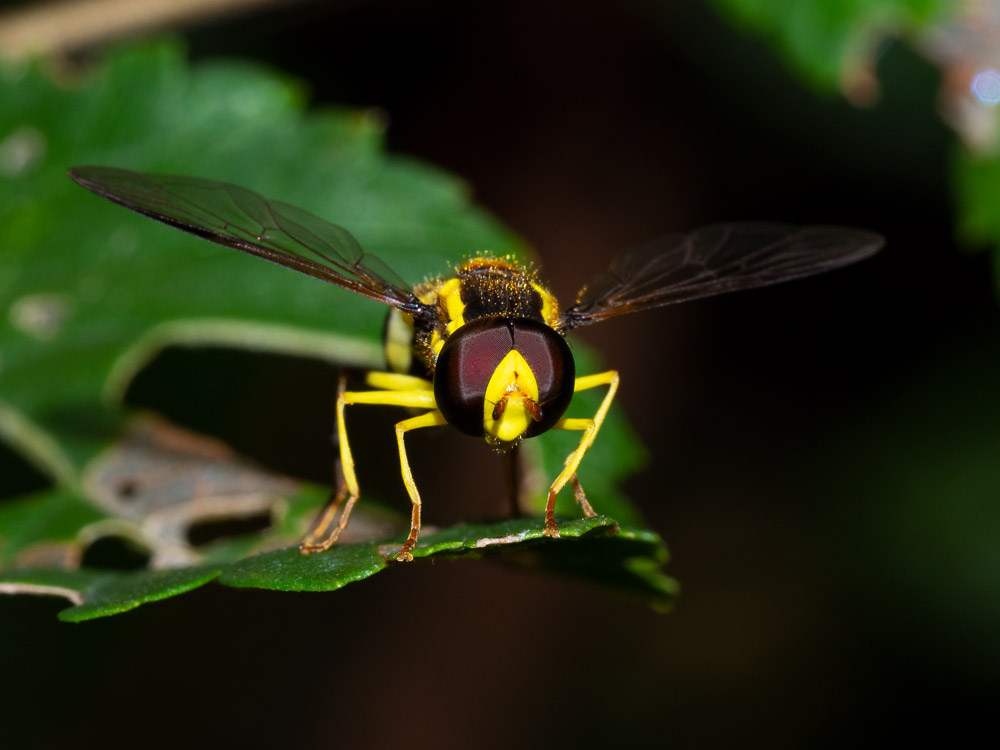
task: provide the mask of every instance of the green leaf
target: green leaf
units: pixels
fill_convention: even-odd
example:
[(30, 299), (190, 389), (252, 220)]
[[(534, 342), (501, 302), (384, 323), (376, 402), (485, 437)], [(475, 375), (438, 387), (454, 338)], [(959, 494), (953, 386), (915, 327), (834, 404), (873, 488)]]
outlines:
[(1000, 265), (997, 261), (1000, 256), (1000, 218), (996, 209), (997, 197), (1000, 193), (1000, 159), (997, 155), (987, 156), (977, 156), (964, 149), (955, 149), (953, 164), (957, 234), (966, 245), (979, 248), (989, 248), (993, 255), (994, 286), (1000, 291)]
[(298, 591), (332, 591), (352, 582), (364, 579), (384, 569), (389, 564), (379, 553), (374, 543), (338, 545), (322, 553), (304, 555), (296, 548), (283, 549), (244, 560), (227, 568), (221, 578), (221, 582), (229, 586)]
[(949, 12), (953, 4), (945, 0), (812, 0), (805, 2), (775, 2), (771, 0), (714, 0), (716, 8), (736, 26), (767, 38), (787, 64), (817, 90), (832, 91), (842, 84), (844, 73), (852, 68), (865, 65), (874, 55), (878, 40), (929, 25)]
[(78, 604), (60, 612), (58, 617), (64, 621), (78, 622), (128, 611), (142, 604), (160, 600), (197, 588), (218, 576), (218, 570), (210, 568), (186, 568), (173, 570), (141, 571), (125, 574), (86, 570), (65, 571), (29, 569), (0, 575), (0, 592), (63, 595)]
[(206, 243), (143, 219), (86, 193), (64, 176), (68, 165), (94, 163), (126, 166), (137, 170), (205, 176), (244, 185), (347, 225), (368, 251), (384, 259), (411, 283), (447, 270), (458, 258), (486, 247), (521, 252), (522, 244), (481, 212), (471, 210), (463, 183), (432, 168), (382, 153), (383, 124), (362, 111), (305, 114), (292, 85), (253, 66), (230, 63), (188, 71), (177, 47), (159, 45), (122, 52), (81, 87), (55, 85), (33, 68), (0, 77), (0, 153), (21, 154), (0, 176), (0, 298), (11, 313), (0, 320), (3, 402), (53, 436), (77, 471), (92, 457), (114, 424), (99, 425), (94, 437), (86, 410), (99, 403), (113, 366), (109, 395), (117, 397), (137, 369), (166, 344), (223, 344), (321, 357), (362, 368), (381, 365), (380, 335), (386, 308), (349, 292)]
[[(0, 67), (0, 334), (0, 436), (54, 480), (52, 492), (0, 504), (0, 588), (33, 592), (62, 587), (83, 604), (65, 616), (77, 620), (109, 614), (188, 590), (220, 574), (231, 585), (261, 585), (288, 590), (333, 589), (376, 572), (386, 565), (374, 545), (346, 545), (306, 558), (288, 546), (298, 538), (328, 491), (265, 473), (213, 448), (199, 454), (199, 439), (184, 435), (167, 447), (137, 437), (120, 399), (137, 373), (167, 346), (220, 346), (310, 357), (360, 369), (383, 367), (381, 336), (387, 308), (345, 290), (185, 235), (94, 197), (66, 178), (66, 167), (90, 164), (225, 180), (305, 209), (347, 227), (364, 248), (412, 284), (451, 270), (460, 259), (484, 250), (525, 256), (525, 245), (470, 201), (465, 183), (432, 167), (384, 152), (384, 123), (370, 112), (342, 110), (305, 111), (300, 86), (272, 72), (239, 61), (188, 67), (177, 45), (153, 44), (115, 52), (102, 66), (77, 79), (53, 81), (38, 66)], [(643, 451), (614, 407), (579, 472), (593, 507), (632, 528), (640, 516), (618, 489), (619, 482), (642, 463)], [(210, 501), (239, 479), (276, 488), (260, 509), (270, 520), (269, 529), (192, 546), (176, 518), (195, 523), (205, 498), (183, 488), (208, 485)], [(186, 561), (195, 567), (125, 573), (38, 569), (39, 561), (78, 562), (89, 542), (110, 534), (149, 550), (154, 567)], [(660, 600), (668, 588), (652, 574), (667, 558), (658, 536), (636, 552), (634, 531), (601, 541), (615, 551), (595, 556)], [(471, 526), (424, 537), (418, 554), (480, 555), (479, 539), (526, 534), (508, 550), (538, 543), (541, 522), (514, 521), (501, 530)], [(527, 443), (547, 483), (557, 474), (580, 435), (553, 433)], [(348, 530), (380, 537), (407, 525), (380, 513), (367, 495)], [(578, 416), (593, 415), (604, 393), (584, 392), (570, 408)], [(566, 538), (613, 526), (606, 520), (568, 522)], [(567, 489), (557, 510), (577, 520), (580, 512)], [(574, 344), (581, 372), (597, 371), (596, 360)], [(547, 485), (533, 494), (534, 510), (541, 510)], [(144, 490), (131, 497), (137, 476)]]
[(479, 555), (492, 552), (532, 553), (529, 557), (510, 557), (519, 564), (594, 578), (614, 587), (631, 590), (660, 605), (669, 604), (677, 592), (677, 584), (659, 571), (668, 556), (660, 538), (650, 531), (619, 529), (614, 520), (602, 516), (561, 522), (559, 540), (545, 538), (543, 518), (515, 519), (492, 524), (467, 524), (425, 535), (414, 552), (415, 563), (397, 563), (393, 559), (403, 540), (388, 544), (363, 543), (338, 545), (323, 553), (302, 555), (297, 548), (281, 549), (228, 564), (118, 574), (87, 570), (67, 571), (29, 570), (0, 574), (0, 592), (64, 595), (77, 605), (60, 612), (60, 619), (76, 622), (124, 612), (143, 604), (180, 594), (216, 579), (226, 586), (293, 591), (330, 591), (374, 575), (390, 565), (414, 565), (421, 558)]
[(219, 569), (209, 567), (190, 567), (190, 568), (106, 574), (94, 580), (80, 591), (84, 602), (59, 613), (59, 618), (65, 621), (78, 622), (128, 611), (142, 604), (162, 600), (197, 588), (218, 577)]
[(967, 242), (995, 245), (1000, 244), (1000, 220), (995, 209), (997, 196), (1000, 191), (1000, 156), (976, 156), (964, 150), (956, 149), (953, 166), (956, 195), (955, 200), (959, 235)]
[(0, 502), (0, 570), (16, 564), (18, 559), (38, 561), (42, 554), (47, 558), (68, 556), (72, 559), (80, 556), (75, 544), (79, 532), (89, 524), (105, 519), (106, 515), (72, 491), (59, 488), (32, 496)]

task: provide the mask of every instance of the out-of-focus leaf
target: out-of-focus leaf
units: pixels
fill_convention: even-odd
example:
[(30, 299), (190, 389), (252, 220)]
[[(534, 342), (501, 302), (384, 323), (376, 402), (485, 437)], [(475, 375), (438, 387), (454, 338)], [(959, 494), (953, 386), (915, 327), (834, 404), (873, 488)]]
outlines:
[(768, 39), (789, 66), (816, 89), (826, 91), (850, 88), (849, 76), (863, 69), (873, 77), (879, 41), (887, 37), (903, 37), (941, 70), (940, 108), (943, 118), (963, 139), (964, 149), (956, 149), (953, 166), (958, 233), (968, 243), (1000, 249), (1000, 216), (996, 209), (1000, 187), (1000, 117), (995, 98), (1000, 60), (994, 41), (999, 28), (995, 10), (982, 8), (974, 3), (957, 3), (946, 0), (825, 0), (821, 2), (773, 2), (769, 0), (713, 0), (719, 12), (737, 26)]
[(88, 525), (106, 518), (105, 514), (70, 490), (59, 488), (32, 496), (0, 502), (0, 571), (17, 564), (28, 565), (51, 564), (57, 560), (78, 563), (82, 549), (77, 541), (80, 530)]
[(188, 71), (177, 47), (159, 45), (122, 52), (99, 70), (70, 85), (51, 82), (36, 68), (5, 69), (0, 83), (0, 294), (6, 313), (0, 321), (2, 401), (50, 434), (77, 469), (94, 455), (107, 434), (88, 411), (98, 404), (113, 365), (112, 395), (117, 397), (136, 369), (165, 344), (213, 343), (297, 353), (362, 367), (381, 365), (380, 337), (385, 308), (346, 291), (200, 241), (137, 216), (86, 193), (64, 176), (67, 166), (92, 163), (123, 166), (142, 171), (199, 175), (242, 184), (348, 226), (367, 251), (383, 258), (411, 283), (447, 270), (459, 257), (487, 248), (519, 252), (522, 244), (482, 213), (472, 209), (463, 183), (434, 169), (382, 153), (384, 124), (364, 111), (305, 113), (296, 86), (250, 65), (215, 64)]
[(960, 233), (966, 241), (985, 244), (1000, 244), (1000, 216), (996, 210), (996, 198), (1000, 193), (1000, 158), (977, 158), (963, 152), (959, 152), (955, 161), (956, 205), (958, 210), (958, 225)]
[(713, 0), (719, 11), (737, 26), (767, 38), (792, 69), (811, 85), (820, 90), (832, 91), (843, 85), (849, 72), (873, 64), (879, 41), (884, 37), (900, 35), (929, 24), (954, 9), (948, 0), (820, 0), (804, 2), (775, 2), (771, 0)]
[(958, 235), (969, 245), (988, 248), (993, 252), (994, 286), (1000, 291), (1000, 264), (996, 260), (1000, 255), (1000, 218), (996, 209), (1000, 188), (1000, 156), (975, 156), (964, 150), (956, 150), (953, 167), (956, 194), (955, 205)]
[[(63, 591), (82, 604), (64, 617), (81, 620), (121, 611), (201, 585), (221, 572), (227, 582), (265, 581), (279, 589), (330, 589), (372, 574), (385, 565), (373, 545), (347, 545), (305, 559), (294, 549), (265, 551), (294, 542), (327, 490), (295, 482), (265, 481), (281, 501), (267, 506), (267, 530), (192, 544), (190, 519), (211, 523), (232, 482), (254, 473), (232, 456), (209, 460), (190, 449), (149, 452), (133, 435), (118, 402), (134, 375), (165, 347), (215, 345), (301, 355), (357, 368), (382, 367), (381, 335), (386, 308), (347, 291), (185, 235), (101, 200), (73, 184), (64, 173), (69, 165), (102, 164), (150, 172), (196, 175), (236, 183), (340, 223), (411, 284), (448, 271), (462, 258), (485, 250), (524, 255), (522, 243), (472, 204), (462, 181), (415, 161), (383, 153), (384, 122), (370, 112), (330, 110), (306, 113), (300, 88), (282, 77), (239, 62), (217, 63), (188, 69), (177, 46), (158, 44), (117, 52), (96, 70), (54, 82), (38, 66), (0, 67), (0, 331), (0, 436), (52, 478), (57, 488), (47, 495), (0, 504), (0, 591)], [(643, 452), (614, 408), (579, 474), (596, 510), (633, 525), (639, 515), (617, 491), (617, 483), (640, 463)], [(38, 569), (35, 564), (77, 564), (90, 541), (113, 535), (147, 548), (154, 566), (184, 562), (195, 567), (132, 572)], [(427, 535), (417, 554), (443, 554), (454, 541), (465, 554), (477, 552), (472, 541), (520, 527), (525, 539), (504, 549), (532, 544), (542, 525), (518, 521), (504, 531), (469, 530), (454, 537)], [(666, 558), (658, 538), (633, 560), (634, 538), (625, 532), (607, 540), (609, 565), (622, 570), (657, 568)], [(535, 509), (580, 435), (565, 434), (540, 437), (534, 459), (542, 465)], [(367, 531), (357, 515), (349, 529), (378, 539), (387, 533), (377, 513)], [(581, 416), (592, 415), (604, 393), (592, 392), (570, 407)], [(569, 522), (567, 538), (611, 524), (606, 520)], [(558, 507), (573, 519), (580, 515), (568, 489)], [(594, 370), (587, 354), (576, 347), (582, 372)], [(667, 591), (654, 577), (645, 576), (650, 591)]]

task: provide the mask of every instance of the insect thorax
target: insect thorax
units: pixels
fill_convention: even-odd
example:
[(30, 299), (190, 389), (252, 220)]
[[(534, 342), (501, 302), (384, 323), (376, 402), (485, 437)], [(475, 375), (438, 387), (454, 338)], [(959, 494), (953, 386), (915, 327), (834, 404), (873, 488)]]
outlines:
[(437, 316), (421, 320), (393, 308), (386, 326), (386, 355), (390, 370), (428, 376), (433, 375), (438, 354), (447, 338), (466, 323), (483, 318), (501, 317), (531, 319), (554, 328), (558, 322), (559, 308), (554, 296), (539, 280), (535, 270), (522, 266), (510, 257), (498, 258), (480, 256), (463, 263), (453, 275), (434, 278), (417, 286), (413, 291), (420, 301), (435, 308)]

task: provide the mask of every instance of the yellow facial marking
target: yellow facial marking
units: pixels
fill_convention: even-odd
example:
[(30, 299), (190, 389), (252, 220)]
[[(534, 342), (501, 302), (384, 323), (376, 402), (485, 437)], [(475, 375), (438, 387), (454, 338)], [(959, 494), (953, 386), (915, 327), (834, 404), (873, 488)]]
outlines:
[(520, 439), (539, 413), (537, 381), (524, 357), (517, 350), (512, 350), (504, 358), (495, 370), (487, 386), (484, 402), (484, 429), (487, 441), (493, 444), (513, 443)]
[(464, 324), (464, 304), (461, 299), (460, 290), (460, 280), (456, 277), (445, 282), (438, 291), (438, 299), (448, 318), (448, 333), (452, 333)]
[(434, 358), (436, 360), (445, 342), (445, 341), (437, 330), (436, 330), (431, 333), (429, 345)]
[(559, 308), (558, 303), (554, 295), (543, 286), (537, 283), (532, 283), (532, 287), (540, 296), (542, 303), (542, 316), (544, 320), (549, 326), (554, 327), (558, 325), (559, 317)]

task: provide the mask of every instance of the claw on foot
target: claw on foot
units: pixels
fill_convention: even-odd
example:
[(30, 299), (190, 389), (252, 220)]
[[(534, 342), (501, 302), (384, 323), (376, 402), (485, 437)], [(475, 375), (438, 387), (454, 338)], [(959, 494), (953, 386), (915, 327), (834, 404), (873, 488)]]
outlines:
[(413, 559), (412, 551), (414, 544), (406, 543), (399, 551), (395, 557), (396, 561), (401, 562), (411, 562)]
[(331, 545), (315, 544), (303, 542), (299, 547), (300, 553), (304, 555), (309, 555), (316, 552), (325, 551)]
[[(306, 555), (327, 550), (336, 543), (346, 526), (355, 502), (359, 499), (357, 495), (349, 495), (347, 488), (343, 486), (338, 494), (328, 502), (299, 546), (301, 554)], [(341, 507), (346, 497), (347, 503)], [(337, 522), (334, 527), (335, 518)]]
[(301, 554), (306, 555), (326, 551), (336, 543), (339, 538), (341, 529), (337, 529), (334, 533), (328, 535), (317, 542), (308, 540), (308, 538), (300, 543), (299, 548)]
[(546, 520), (546, 526), (543, 532), (544, 536), (556, 539), (560, 537), (560, 533), (557, 526), (554, 521), (550, 522)]

